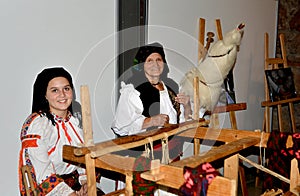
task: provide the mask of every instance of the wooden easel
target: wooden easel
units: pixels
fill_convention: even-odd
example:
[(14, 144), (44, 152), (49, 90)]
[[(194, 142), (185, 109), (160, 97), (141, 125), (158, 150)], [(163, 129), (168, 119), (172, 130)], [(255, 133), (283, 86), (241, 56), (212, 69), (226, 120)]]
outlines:
[[(238, 104), (233, 104), (222, 106), (216, 106), (214, 110), (214, 111), (209, 112), (211, 113), (210, 121), (211, 119), (211, 124), (214, 128), (218, 128), (220, 127), (219, 120), (219, 113), (227, 113), (228, 111), (230, 118), (231, 128), (236, 129), (237, 129), (237, 125), (235, 111), (246, 110), (247, 108), (246, 103), (236, 103)], [(208, 32), (207, 35), (208, 36), (207, 40), (206, 45), (204, 44), (205, 28), (205, 19), (201, 18), (199, 20), (199, 33), (198, 56), (198, 63), (205, 55), (209, 48), (211, 42), (213, 42), (213, 38), (211, 38), (215, 35), (211, 32)], [(245, 178), (244, 171), (242, 167), (239, 167), (239, 172), (241, 181), (242, 189), (243, 196), (247, 196), (247, 191)], [(215, 20), (217, 35), (219, 40), (223, 40), (223, 37), (220, 18)], [(196, 156), (199, 152), (200, 146), (200, 141), (194, 139), (194, 153)], [(199, 91), (198, 89), (197, 91), (198, 85), (198, 80), (199, 79), (195, 78), (194, 83), (194, 90), (195, 88), (194, 94), (198, 95)], [(198, 107), (195, 101), (195, 106), (194, 111), (199, 111), (199, 105)], [(197, 97), (194, 97), (194, 100), (198, 100)], [(196, 115), (194, 119), (197, 117)]]
[[(211, 117), (212, 125), (215, 127), (219, 127), (219, 121), (218, 114), (228, 112), (230, 117), (231, 126), (233, 129), (237, 129), (237, 125), (235, 111), (246, 110), (247, 108), (246, 103), (238, 103), (236, 104), (232, 104), (224, 106), (218, 106), (213, 110), (215, 111), (211, 111)], [(210, 49), (209, 48), (210, 42), (209, 43), (207, 42), (205, 47), (203, 46), (205, 45), (204, 41), (205, 31), (205, 19), (201, 18), (199, 20), (199, 35), (198, 56), (198, 62), (205, 54), (206, 50)], [(223, 37), (220, 18), (215, 20), (215, 21), (218, 39), (222, 41)], [(207, 40), (208, 42), (210, 38), (211, 32), (208, 32), (207, 35), (208, 36)], [(203, 47), (206, 48), (204, 50)], [(199, 110), (194, 110), (197, 111)]]
[[(266, 132), (270, 132), (271, 131), (270, 126), (270, 109), (273, 109), (273, 107), (277, 107), (279, 130), (280, 132), (283, 131), (282, 109), (282, 105), (288, 105), (290, 113), (289, 112), (290, 116), (292, 128), (292, 132), (295, 132), (296, 130), (294, 111), (294, 102), (298, 102), (300, 101), (300, 97), (292, 98), (284, 100), (276, 101), (271, 102), (269, 94), (269, 90), (266, 77), (265, 78), (265, 100), (261, 104), (262, 107), (265, 107), (264, 120), (263, 124), (263, 128)], [(269, 55), (269, 37), (268, 33), (265, 33), (264, 42), (265, 60), (264, 71), (269, 70), (278, 69), (279, 65), (283, 65), (283, 68), (287, 68), (288, 66), (285, 47), (284, 34), (280, 34), (279, 36), (280, 40), (281, 54), (282, 58), (270, 58)]]

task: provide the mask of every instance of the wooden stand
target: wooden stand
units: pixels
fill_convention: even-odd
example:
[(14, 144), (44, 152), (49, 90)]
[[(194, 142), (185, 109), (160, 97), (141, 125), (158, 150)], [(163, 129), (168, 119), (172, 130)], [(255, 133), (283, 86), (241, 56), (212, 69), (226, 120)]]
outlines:
[[(266, 77), (265, 78), (265, 97), (266, 101), (261, 102), (261, 106), (266, 108), (265, 109), (263, 127), (266, 132), (270, 132), (270, 117), (271, 117), (270, 113), (273, 108), (273, 107), (277, 107), (278, 121), (279, 127), (279, 131), (283, 131), (282, 109), (283, 104), (284, 105), (288, 105), (289, 109), (292, 128), (292, 132), (295, 132), (296, 130), (294, 111), (294, 103), (300, 101), (300, 97), (292, 98), (284, 100), (271, 102), (269, 94), (269, 90)], [(269, 58), (269, 38), (268, 33), (265, 33), (265, 61), (264, 70), (267, 70), (278, 69), (280, 64), (282, 64), (284, 68), (287, 68), (288, 66), (287, 62), (285, 45), (284, 40), (284, 34), (280, 34), (279, 38), (280, 38), (281, 53), (282, 57), (283, 58)]]
[[(231, 128), (236, 129), (237, 129), (237, 127), (235, 111), (244, 110), (247, 108), (246, 103), (236, 103), (238, 104), (233, 104), (222, 106), (216, 106), (214, 110), (215, 111), (210, 112), (210, 119), (211, 123), (210, 123), (214, 128), (218, 128), (220, 127), (219, 118), (219, 113), (225, 113), (229, 112), (230, 120), (231, 124)], [(205, 19), (201, 18), (200, 17), (199, 24), (199, 35), (198, 60), (200, 61), (201, 58), (203, 58), (209, 48), (211, 42), (213, 42), (212, 36), (215, 35), (211, 32), (206, 33), (208, 36), (206, 44), (204, 44), (205, 28)], [(246, 180), (245, 179), (244, 171), (243, 167), (239, 167), (240, 179), (241, 179), (242, 189), (243, 196), (247, 196)], [(217, 35), (219, 40), (223, 40), (223, 37), (220, 18), (215, 20)], [(196, 139), (194, 139), (194, 153), (195, 155), (199, 154), (200, 148), (200, 141)], [(197, 78), (196, 78), (194, 83), (195, 95), (198, 95), (199, 91), (198, 89), (197, 91), (198, 86), (196, 86), (196, 84)], [(195, 106), (194, 111), (199, 111), (199, 107)], [(198, 97), (195, 97), (194, 100), (198, 100)], [(201, 48), (201, 46), (203, 47), (205, 48)]]

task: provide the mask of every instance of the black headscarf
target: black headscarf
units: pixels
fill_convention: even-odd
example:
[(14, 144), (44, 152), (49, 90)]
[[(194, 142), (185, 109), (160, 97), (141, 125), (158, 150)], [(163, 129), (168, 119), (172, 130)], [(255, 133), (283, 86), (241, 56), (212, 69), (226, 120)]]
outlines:
[(135, 57), (134, 62), (134, 66), (132, 67), (132, 71), (133, 75), (128, 79), (127, 83), (132, 83), (136, 89), (140, 92), (140, 97), (143, 103), (144, 108), (143, 115), (147, 117), (153, 116), (160, 113), (159, 108), (160, 97), (159, 92), (156, 88), (152, 86), (148, 80), (145, 75), (144, 68), (144, 64), (148, 56), (152, 54), (152, 53), (156, 53), (160, 54), (164, 63), (164, 69), (160, 77), (160, 78), (165, 84), (169, 92), (170, 98), (179, 117), (180, 112), (179, 109), (179, 104), (176, 103), (174, 98), (179, 90), (178, 84), (172, 79), (168, 77), (169, 69), (165, 56), (164, 49), (160, 43), (156, 42), (140, 47)]
[[(71, 88), (74, 90), (72, 79), (71, 75), (63, 68), (61, 67), (55, 67), (51, 68), (47, 68), (37, 75), (37, 77), (34, 83), (33, 92), (32, 113), (36, 112), (42, 115), (46, 115), (47, 116), (49, 120), (51, 120), (54, 125), (54, 121), (53, 117), (50, 113), (49, 103), (46, 99), (46, 93), (49, 81), (50, 81), (54, 78), (58, 77), (62, 77), (66, 78), (69, 82)], [(72, 108), (72, 104), (71, 104), (68, 109), (72, 114)], [(75, 99), (75, 93), (73, 93), (73, 99)]]
[(134, 61), (133, 72), (137, 71), (138, 72), (143, 72), (144, 74), (144, 62), (146, 61), (147, 57), (153, 53), (157, 53), (161, 55), (163, 62), (165, 63), (163, 72), (161, 76), (161, 79), (167, 78), (167, 76), (169, 72), (169, 68), (166, 61), (164, 50), (163, 46), (159, 43), (157, 42), (156, 42), (146, 45), (140, 47), (134, 59)]

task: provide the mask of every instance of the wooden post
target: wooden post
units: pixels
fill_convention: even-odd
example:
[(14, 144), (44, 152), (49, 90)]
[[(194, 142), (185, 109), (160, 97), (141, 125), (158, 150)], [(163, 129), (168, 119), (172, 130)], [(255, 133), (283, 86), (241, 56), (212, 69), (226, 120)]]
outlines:
[(294, 134), (296, 131), (296, 126), (294, 112), (294, 106), (292, 102), (290, 102), (289, 105), (290, 117), (292, 126), (292, 130)]
[[(238, 177), (239, 163), (239, 159), (238, 154), (236, 154), (232, 156), (226, 159), (225, 158), (224, 165), (224, 177), (226, 177), (230, 179), (235, 180), (236, 186), (237, 188), (238, 184)], [(237, 190), (235, 194), (236, 196), (237, 194)]]
[[(193, 83), (194, 91), (194, 110), (193, 119), (195, 120), (199, 120), (200, 101), (199, 96), (199, 79), (200, 78), (196, 77), (194, 79), (194, 85)], [(200, 139), (196, 138), (194, 138), (194, 155), (198, 155), (200, 150)]]
[(299, 186), (300, 181), (299, 177), (300, 178), (299, 174), (298, 163), (296, 158), (294, 158), (291, 162), (290, 178), (290, 191), (293, 192), (293, 188), (294, 189), (298, 186)]
[[(82, 114), (82, 119), (84, 135), (84, 143), (85, 147), (94, 146), (93, 138), (92, 123), (91, 119), (90, 98), (89, 91), (87, 86), (83, 85), (82, 87), (81, 85), (81, 94)], [(87, 179), (88, 191), (88, 195), (91, 196), (96, 196), (96, 184), (95, 163), (95, 159), (91, 158), (91, 157), (90, 153), (89, 153), (85, 155), (86, 171)]]
[(133, 189), (132, 184), (133, 176), (131, 172), (127, 172), (129, 173), (126, 173), (126, 177), (125, 182), (126, 180), (125, 184), (126, 183), (125, 191), (125, 195), (129, 195), (127, 196), (133, 195)]
[(199, 20), (199, 25), (198, 42), (198, 62), (204, 57), (206, 53), (204, 48), (204, 44), (205, 30), (205, 19), (201, 18)]
[(231, 127), (234, 129), (238, 129), (237, 128), (236, 118), (235, 111), (229, 111), (230, 119), (231, 123)]
[(224, 39), (223, 38), (222, 31), (220, 19), (216, 19), (215, 22), (216, 22), (216, 26), (218, 38), (220, 40)]

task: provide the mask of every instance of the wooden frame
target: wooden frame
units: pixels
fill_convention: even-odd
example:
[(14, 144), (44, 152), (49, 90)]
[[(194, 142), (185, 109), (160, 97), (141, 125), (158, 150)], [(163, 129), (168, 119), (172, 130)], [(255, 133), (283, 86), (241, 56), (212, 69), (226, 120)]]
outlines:
[[(158, 168), (159, 172), (146, 171), (140, 175), (144, 178), (153, 181), (160, 186), (169, 187), (178, 190), (180, 186), (184, 183), (183, 174), (183, 170), (184, 166), (194, 168), (205, 162), (223, 161), (224, 173), (224, 177), (217, 176), (209, 186), (208, 191), (208, 196), (221, 195), (237, 195), (238, 170), (239, 166), (240, 152), (247, 148), (254, 146), (265, 148), (269, 137), (269, 133), (245, 130), (211, 128), (207, 127), (208, 122), (204, 120), (195, 120), (175, 125), (170, 125), (166, 127), (159, 129), (135, 135), (115, 139), (94, 144), (92, 137), (92, 131), (91, 126), (86, 125), (91, 123), (90, 112), (89, 106), (83, 107), (84, 129), (85, 139), (88, 139), (89, 145), (82, 147), (77, 147), (65, 145), (63, 148), (63, 160), (71, 163), (86, 167), (88, 188), (88, 195), (96, 195), (95, 169), (98, 168), (104, 170), (120, 173), (126, 176), (126, 188), (106, 195), (119, 195), (123, 193), (126, 195), (132, 195), (133, 191), (131, 183), (132, 179), (133, 166), (135, 158), (122, 156), (111, 153), (118, 151), (142, 145), (148, 143), (150, 138), (153, 142), (172, 135), (176, 135), (180, 137), (190, 138), (190, 142), (194, 139), (204, 140), (211, 140), (224, 143), (223, 144), (213, 148), (207, 152), (195, 155), (167, 165), (162, 165)], [(296, 192), (300, 181), (299, 173), (296, 160), (293, 160), (292, 163), (290, 183), (290, 190)], [(89, 104), (89, 94), (86, 86), (81, 86), (82, 102), (84, 105)], [(257, 168), (262, 169), (262, 166), (253, 164)], [(87, 130), (84, 126), (88, 126)]]
[[(278, 122), (279, 127), (279, 131), (283, 131), (282, 110), (282, 106), (284, 105), (288, 105), (289, 109), (291, 122), (292, 131), (296, 133), (296, 126), (294, 112), (294, 103), (300, 101), (300, 96), (298, 95), (297, 97), (284, 100), (276, 101), (272, 101), (270, 100), (268, 84), (267, 83), (266, 76), (264, 80), (265, 82), (265, 101), (261, 102), (261, 106), (265, 108), (263, 126), (267, 133), (271, 131), (270, 122), (270, 112), (272, 111), (273, 107), (277, 106)], [(268, 33), (265, 33), (264, 40), (264, 53), (265, 58), (264, 71), (269, 70), (278, 69), (280, 64), (282, 64), (284, 68), (288, 68), (288, 64), (286, 56), (285, 41), (284, 34), (279, 34), (281, 51), (282, 58), (270, 58), (269, 55), (269, 37)]]

